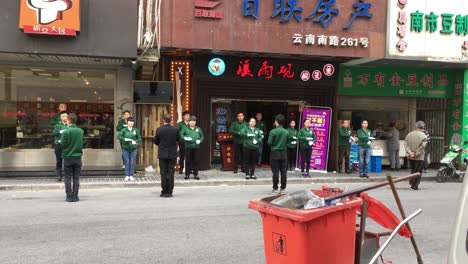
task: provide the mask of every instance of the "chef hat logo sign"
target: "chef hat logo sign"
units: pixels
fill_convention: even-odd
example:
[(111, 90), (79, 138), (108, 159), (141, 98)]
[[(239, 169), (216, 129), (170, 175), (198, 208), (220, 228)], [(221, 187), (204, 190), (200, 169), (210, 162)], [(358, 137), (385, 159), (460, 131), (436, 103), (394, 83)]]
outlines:
[(72, 0), (27, 0), (28, 7), (31, 9), (36, 11), (36, 15), (38, 23), (42, 25), (46, 25), (56, 21), (63, 19), (63, 12), (70, 9), (72, 6)]

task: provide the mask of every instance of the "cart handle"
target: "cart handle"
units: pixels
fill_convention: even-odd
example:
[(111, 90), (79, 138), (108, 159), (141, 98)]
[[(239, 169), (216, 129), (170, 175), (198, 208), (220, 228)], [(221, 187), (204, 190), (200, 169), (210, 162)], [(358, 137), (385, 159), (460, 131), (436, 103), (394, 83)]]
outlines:
[(421, 209), (419, 209), (416, 211), (401, 222), (400, 223), (393, 231), (392, 233), (375, 255), (369, 263), (370, 264), (374, 264), (375, 262), (380, 256), (388, 245), (393, 239), (396, 235), (399, 229), (405, 225), (408, 222), (418, 215), (424, 210)]

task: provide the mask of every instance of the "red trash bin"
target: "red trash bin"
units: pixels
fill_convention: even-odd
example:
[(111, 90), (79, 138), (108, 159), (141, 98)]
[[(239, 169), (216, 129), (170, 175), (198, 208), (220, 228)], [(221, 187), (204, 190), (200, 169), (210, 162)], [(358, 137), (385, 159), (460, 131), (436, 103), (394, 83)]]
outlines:
[[(288, 209), (271, 204), (269, 202), (280, 196), (274, 196), (250, 201), (249, 208), (260, 211), (263, 222), (264, 252), (265, 251), (266, 264), (277, 264), (281, 263), (288, 264), (354, 264), (355, 254), (356, 212), (362, 205), (362, 201), (359, 197), (339, 205), (334, 205), (321, 208), (307, 210), (299, 209)], [(316, 195), (321, 195), (317, 191)]]

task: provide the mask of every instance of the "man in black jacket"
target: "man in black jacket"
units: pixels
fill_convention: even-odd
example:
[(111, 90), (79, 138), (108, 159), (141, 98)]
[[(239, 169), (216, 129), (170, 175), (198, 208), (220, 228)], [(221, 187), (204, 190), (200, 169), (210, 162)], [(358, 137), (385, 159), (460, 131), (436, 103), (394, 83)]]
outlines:
[(163, 117), (165, 124), (161, 127), (156, 130), (156, 134), (154, 140), (154, 144), (158, 145), (158, 154), (159, 164), (161, 176), (161, 183), (162, 191), (160, 197), (172, 197), (173, 190), (174, 186), (174, 177), (175, 165), (177, 157), (177, 142), (179, 139), (179, 130), (175, 127), (170, 124), (172, 119), (171, 115), (167, 114)]

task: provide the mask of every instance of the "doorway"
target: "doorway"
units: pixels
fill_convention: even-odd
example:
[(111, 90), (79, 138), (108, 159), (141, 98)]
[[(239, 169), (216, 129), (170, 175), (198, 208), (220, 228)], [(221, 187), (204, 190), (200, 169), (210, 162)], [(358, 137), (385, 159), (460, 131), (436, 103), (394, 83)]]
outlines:
[(298, 125), (300, 114), (299, 109), (302, 102), (298, 101), (253, 101), (230, 99), (212, 99), (212, 107), (211, 122), (212, 126), (210, 138), (211, 160), (211, 165), (216, 165), (221, 164), (220, 146), (216, 140), (217, 136), (217, 133), (228, 132), (230, 124), (237, 119), (237, 113), (241, 112), (244, 113), (246, 123), (251, 117), (255, 117), (257, 113), (262, 113), (262, 120), (265, 124), (266, 128), (266, 134), (263, 143), (262, 165), (267, 166), (269, 165), (270, 150), (267, 145), (269, 132), (273, 129), (274, 119), (276, 115), (281, 114), (285, 116), (286, 122), (284, 126), (286, 129), (291, 120), (295, 120)]

